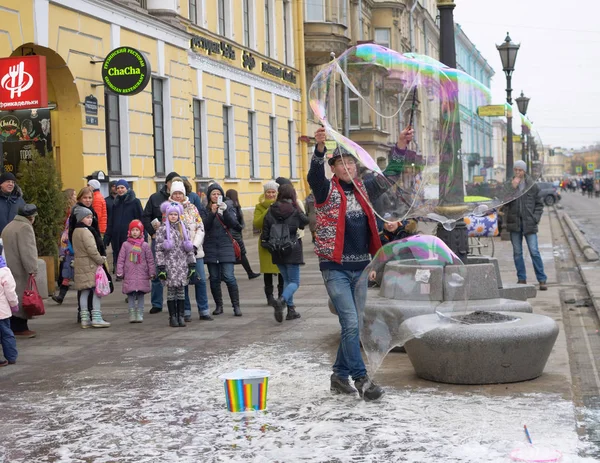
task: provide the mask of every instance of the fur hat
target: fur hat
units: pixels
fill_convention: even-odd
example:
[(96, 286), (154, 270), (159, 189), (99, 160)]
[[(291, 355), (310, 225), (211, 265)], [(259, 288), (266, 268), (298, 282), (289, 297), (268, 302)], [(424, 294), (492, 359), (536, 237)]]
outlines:
[(130, 236), (132, 228), (138, 228), (143, 235), (144, 231), (144, 227), (141, 221), (137, 219), (130, 221), (130, 223), (128, 229), (128, 236)]
[(166, 237), (162, 247), (167, 251), (173, 249), (174, 244), (171, 238), (171, 229), (173, 224), (168, 220), (168, 215), (172, 213), (177, 213), (179, 217), (178, 223), (183, 239), (183, 249), (186, 253), (193, 250), (193, 245), (190, 239), (186, 225), (180, 220), (184, 212), (182, 205), (176, 202), (166, 201), (161, 206), (161, 211), (165, 217)]
[(175, 192), (181, 192), (184, 196), (186, 195), (186, 191), (184, 183), (180, 181), (172, 181), (170, 189), (170, 193), (171, 197)]
[(265, 192), (269, 190), (273, 190), (278, 191), (280, 185), (274, 180), (269, 180), (263, 185), (264, 191)]
[(281, 186), (285, 184), (288, 184), (293, 185), (293, 184), (290, 179), (283, 177), (280, 176), (275, 180), (278, 185)]
[(88, 186), (90, 186), (94, 191), (99, 190), (100, 190), (101, 186), (99, 181), (95, 179), (93, 179), (88, 182)]
[(81, 222), (85, 217), (89, 216), (93, 216), (93, 212), (89, 209), (84, 207), (77, 207), (75, 211), (75, 215), (77, 222)]

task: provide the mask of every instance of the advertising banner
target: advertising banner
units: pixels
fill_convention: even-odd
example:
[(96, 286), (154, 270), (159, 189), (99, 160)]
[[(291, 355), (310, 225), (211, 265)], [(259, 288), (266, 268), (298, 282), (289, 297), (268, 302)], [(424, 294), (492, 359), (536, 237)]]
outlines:
[(0, 59), (0, 110), (17, 110), (33, 108), (43, 108), (48, 106), (46, 64), (46, 60), (45, 56), (36, 55), (32, 56), (26, 56), (6, 58)]

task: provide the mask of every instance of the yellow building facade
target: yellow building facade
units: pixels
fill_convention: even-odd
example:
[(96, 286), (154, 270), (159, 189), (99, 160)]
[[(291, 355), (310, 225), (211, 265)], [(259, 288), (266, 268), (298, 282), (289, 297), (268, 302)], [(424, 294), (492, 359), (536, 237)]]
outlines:
[[(32, 54), (46, 56), (53, 152), (57, 160), (65, 188), (81, 188), (94, 171), (105, 171), (111, 179), (126, 178), (143, 202), (162, 185), (167, 174), (173, 170), (187, 177), (199, 187), (213, 178), (226, 189), (238, 189), (242, 206), (249, 207), (256, 204), (264, 182), (279, 176), (292, 178), (301, 198), (305, 195), (306, 144), (299, 141), (306, 132), (306, 108), (302, 104), (305, 87), (303, 68), (303, 11), (298, 2), (267, 0), (122, 0), (0, 0), (4, 20), (0, 28), (0, 58)], [(135, 96), (119, 96), (108, 93), (102, 83), (102, 62), (112, 49), (124, 46), (139, 50), (147, 57), (152, 73), (149, 85)], [(86, 113), (85, 103), (91, 96), (98, 100), (97, 120)]]

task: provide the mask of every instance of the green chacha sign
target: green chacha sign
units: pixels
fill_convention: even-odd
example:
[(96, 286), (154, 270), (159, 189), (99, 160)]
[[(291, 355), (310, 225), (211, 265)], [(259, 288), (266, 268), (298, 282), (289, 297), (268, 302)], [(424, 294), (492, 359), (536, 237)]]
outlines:
[(151, 68), (150, 63), (144, 54), (136, 49), (124, 46), (114, 49), (108, 54), (103, 63), (102, 70), (102, 79), (106, 88), (113, 93), (117, 95), (131, 96), (142, 92), (148, 84), (151, 78)]

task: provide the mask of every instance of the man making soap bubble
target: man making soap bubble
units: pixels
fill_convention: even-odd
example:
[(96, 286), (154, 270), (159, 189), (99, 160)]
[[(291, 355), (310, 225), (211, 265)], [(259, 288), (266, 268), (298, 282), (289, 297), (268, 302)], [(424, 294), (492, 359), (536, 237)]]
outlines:
[[(368, 284), (365, 278), (359, 283), (361, 274), (381, 246), (377, 225), (371, 202), (376, 200), (386, 186), (374, 176), (367, 176), (362, 180), (358, 179), (356, 160), (339, 145), (327, 161), (333, 175), (330, 181), (325, 175), (326, 131), (322, 126), (315, 133), (316, 144), (307, 179), (315, 198), (316, 215), (315, 250), (328, 294), (338, 315), (341, 328), (341, 337), (331, 379), (331, 391), (340, 394), (358, 394), (366, 401), (377, 400), (384, 394), (384, 390), (369, 378), (360, 349), (359, 327), (357, 305), (362, 302), (356, 300), (357, 284)], [(392, 150), (392, 155), (401, 156), (406, 154), (406, 149), (413, 137), (413, 129), (409, 126), (401, 132), (398, 141)], [(354, 386), (349, 382), (351, 376)]]

